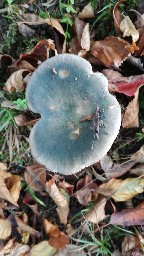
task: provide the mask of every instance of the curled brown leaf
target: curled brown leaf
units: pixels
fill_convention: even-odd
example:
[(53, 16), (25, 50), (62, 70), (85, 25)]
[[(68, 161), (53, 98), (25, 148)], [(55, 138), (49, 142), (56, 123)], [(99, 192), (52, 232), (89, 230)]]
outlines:
[(67, 219), (69, 211), (69, 197), (67, 193), (63, 190), (59, 190), (55, 183), (55, 181), (53, 178), (47, 182), (46, 183), (46, 190), (54, 201), (58, 207), (57, 206), (57, 210), (61, 223), (65, 224), (67, 223)]

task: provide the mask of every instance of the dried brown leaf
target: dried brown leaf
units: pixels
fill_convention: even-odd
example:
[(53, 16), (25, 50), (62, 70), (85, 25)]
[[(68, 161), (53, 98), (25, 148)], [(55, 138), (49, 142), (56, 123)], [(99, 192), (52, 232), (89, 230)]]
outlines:
[(106, 217), (105, 213), (106, 197), (102, 197), (98, 198), (98, 199), (96, 203), (93, 207), (85, 216), (86, 219), (91, 222), (96, 224), (105, 219)]
[(47, 182), (46, 183), (46, 190), (52, 198), (58, 207), (57, 206), (57, 210), (61, 223), (65, 224), (67, 223), (67, 219), (69, 211), (69, 201), (68, 197), (69, 199), (68, 193), (67, 195), (65, 191), (66, 196), (61, 193), (63, 192), (59, 190), (55, 183), (55, 181), (56, 180), (52, 179)]
[(71, 47), (69, 51), (71, 53), (77, 54), (82, 50), (81, 47), (81, 40), (84, 28), (85, 28), (86, 24), (86, 23), (81, 20), (79, 20), (76, 16), (74, 23), (74, 27), (75, 37), (71, 40), (70, 45)]
[(16, 206), (18, 206), (15, 200), (8, 189), (6, 185), (6, 180), (7, 178), (7, 182), (8, 182), (11, 176), (11, 175), (3, 171), (3, 172), (0, 173), (0, 198), (4, 199), (5, 200), (6, 200), (12, 204)]
[(49, 53), (50, 49), (54, 51), (56, 55), (57, 53), (57, 51), (56, 51), (54, 42), (50, 39), (46, 40), (46, 39), (39, 41), (34, 48), (30, 51), (26, 53), (21, 54), (20, 56), (20, 60), (24, 60), (31, 64), (34, 68), (37, 68), (40, 63), (44, 61), (48, 58), (49, 58)]
[(106, 183), (104, 183), (98, 188), (100, 188), (99, 193), (101, 193), (106, 196), (112, 197), (115, 201), (119, 202), (122, 201), (126, 201), (132, 198), (139, 193), (142, 193), (144, 188), (144, 179), (136, 178), (128, 178), (124, 180), (120, 179), (112, 179)]
[[(144, 171), (143, 173), (144, 154), (144, 146), (142, 146), (137, 152), (132, 155), (131, 154), (130, 160), (127, 161), (122, 163), (123, 164), (115, 164), (113, 167), (107, 166), (109, 163), (107, 165), (107, 161), (109, 161), (109, 159), (106, 159), (105, 156), (103, 160), (102, 158), (102, 164), (100, 160), (100, 162), (102, 167), (105, 172), (106, 175), (108, 179), (115, 178), (116, 178), (122, 175), (128, 171), (130, 171), (132, 173), (139, 175), (143, 175)], [(141, 163), (132, 169), (131, 169), (134, 165), (139, 164), (137, 163)], [(111, 163), (109, 164), (111, 165)]]
[(135, 236), (131, 235), (126, 235), (122, 243), (122, 254), (123, 256), (127, 256), (127, 253), (132, 251), (133, 249), (137, 248), (141, 248), (140, 242)]
[(131, 156), (131, 160), (136, 162), (137, 163), (144, 163), (144, 144), (138, 151)]
[(1, 107), (9, 108), (12, 109), (16, 109), (17, 106), (12, 102), (8, 100), (6, 100), (1, 103)]
[(98, 58), (101, 62), (107, 66), (111, 66), (113, 65), (117, 67), (119, 67), (122, 63), (134, 50), (133, 46), (132, 46), (126, 41), (121, 39), (121, 38), (110, 36), (112, 37), (108, 37), (103, 40), (94, 42), (91, 48), (91, 53), (94, 57)]
[(12, 230), (12, 226), (11, 222), (7, 219), (6, 220), (2, 219), (0, 219), (0, 239), (4, 240), (8, 238), (11, 234)]
[(44, 256), (51, 256), (55, 254), (57, 250), (49, 245), (48, 241), (43, 241), (39, 243), (35, 245), (34, 245), (30, 252), (30, 256), (37, 256), (39, 255)]
[(123, 20), (121, 21), (120, 25), (120, 29), (123, 33), (123, 37), (130, 36), (131, 36), (134, 43), (139, 39), (139, 34), (138, 30), (137, 30), (129, 17), (130, 16), (125, 16)]
[(21, 232), (21, 230), (25, 232), (29, 232), (30, 234), (39, 238), (41, 234), (40, 233), (40, 232), (32, 228), (23, 221), (17, 216), (15, 216), (15, 219), (20, 230)]
[(18, 201), (21, 189), (21, 181), (19, 176), (17, 175), (11, 175), (10, 179), (9, 177), (7, 181), (8, 182), (7, 184), (7, 188), (8, 188), (10, 193), (12, 197), (12, 199), (13, 197), (16, 203)]
[(76, 189), (77, 187), (77, 192), (75, 193), (75, 197), (78, 199), (79, 203), (84, 205), (88, 205), (89, 202), (94, 200), (94, 201), (96, 200), (98, 195), (97, 190), (98, 187), (96, 183), (93, 183), (92, 179), (87, 175), (86, 176), (78, 181), (77, 184)]
[(90, 36), (89, 27), (89, 23), (87, 23), (84, 28), (83, 31), (81, 39), (81, 48), (84, 50), (89, 51), (90, 49)]
[(29, 193), (30, 192), (26, 192), (26, 194), (23, 200), (23, 203), (30, 207), (31, 210), (37, 215), (41, 214), (40, 213), (38, 210), (38, 204), (37, 203)]
[(71, 244), (69, 245), (68, 245), (63, 249), (59, 251), (54, 255), (57, 256), (77, 256), (75, 255), (80, 256), (85, 256), (87, 255), (81, 247), (81, 246), (76, 245), (72, 244)]
[(7, 256), (5, 255), (12, 256), (29, 256), (28, 251), (29, 253), (30, 247), (28, 245), (24, 245), (19, 243), (15, 241), (13, 240), (15, 239), (10, 239), (12, 240), (9, 240), (5, 246), (0, 250), (0, 256)]
[(144, 164), (138, 164), (138, 165), (130, 170), (130, 173), (132, 173), (139, 176), (144, 175)]
[(49, 236), (50, 239), (48, 241), (49, 244), (54, 248), (58, 250), (59, 249), (61, 249), (65, 247), (69, 242), (69, 241), (68, 237), (53, 224), (44, 218), (43, 220), (43, 224), (45, 231)]
[(110, 156), (106, 155), (100, 160), (100, 164), (102, 168), (106, 174), (107, 176), (107, 172), (112, 169), (113, 163), (113, 161)]
[(58, 183), (59, 187), (60, 188), (62, 188), (70, 195), (74, 194), (73, 193), (74, 187), (75, 186), (68, 183), (63, 180), (64, 181), (59, 181), (59, 185)]
[(138, 116), (139, 112), (139, 103), (138, 98), (139, 94), (139, 90), (138, 89), (134, 95), (134, 98), (128, 105), (124, 114), (122, 122), (122, 127), (125, 128), (139, 127), (139, 120)]
[(144, 203), (141, 204), (134, 208), (130, 209), (126, 209), (120, 212), (113, 213), (111, 216), (110, 223), (110, 224), (117, 225), (127, 226), (136, 225), (143, 225), (144, 221)]
[(91, 1), (89, 4), (85, 6), (81, 12), (79, 12), (78, 17), (80, 19), (87, 19), (94, 18), (95, 15), (94, 14), (93, 8), (91, 4)]
[(35, 30), (26, 25), (22, 22), (18, 22), (18, 28), (21, 34), (26, 37), (31, 37), (37, 32)]
[(66, 44), (65, 33), (58, 19), (50, 18), (48, 18), (44, 19), (39, 16), (38, 16), (34, 14), (27, 14), (23, 15), (19, 15), (19, 16), (24, 24), (33, 25), (37, 25), (46, 24), (52, 28), (52, 30), (51, 31), (54, 38), (54, 40), (58, 53), (64, 53), (66, 50)]
[(127, 161), (121, 164), (116, 164), (110, 169), (103, 170), (105, 171), (105, 174), (108, 179), (115, 178), (116, 178), (122, 175), (131, 169), (135, 164), (135, 162), (133, 161)]
[(11, 73), (15, 72), (16, 71), (21, 69), (25, 69), (30, 72), (31, 72), (35, 71), (35, 67), (33, 67), (30, 63), (25, 60), (22, 60), (20, 59), (18, 60), (12, 64), (9, 68)]
[(25, 69), (21, 69), (17, 71), (16, 71), (10, 76), (5, 85), (4, 89), (10, 93), (14, 91), (18, 92), (22, 92), (25, 88), (26, 84), (26, 78), (27, 76), (30, 72)]
[(123, 15), (121, 13), (118, 8), (120, 3), (123, 1), (121, 0), (122, 1), (118, 1), (114, 7), (113, 11), (114, 25), (117, 31), (120, 32), (120, 24), (123, 19)]
[(45, 189), (46, 175), (46, 169), (43, 165), (39, 164), (35, 164), (35, 165), (28, 166), (27, 165), (26, 170), (24, 174), (25, 180), (29, 186), (29, 187), (35, 191), (43, 191)]
[(14, 119), (17, 125), (20, 126), (26, 126), (33, 125), (40, 119), (32, 119), (32, 117), (29, 117), (31, 116), (26, 113), (22, 113), (24, 114), (20, 114), (14, 117)]

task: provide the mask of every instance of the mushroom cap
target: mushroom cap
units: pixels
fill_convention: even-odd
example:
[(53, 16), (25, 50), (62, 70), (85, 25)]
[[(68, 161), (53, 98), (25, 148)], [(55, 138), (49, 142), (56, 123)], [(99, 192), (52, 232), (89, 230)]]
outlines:
[[(88, 166), (93, 164), (100, 160), (108, 151), (111, 147), (113, 142), (118, 134), (121, 122), (121, 112), (119, 104), (114, 96), (108, 92), (108, 80), (104, 75), (98, 72), (94, 73), (92, 72), (92, 68), (89, 62), (82, 58), (72, 54), (62, 54), (51, 58), (42, 63), (33, 74), (27, 86), (26, 93), (26, 97), (28, 101), (28, 105), (31, 110), (36, 113), (40, 113), (41, 117), (39, 121), (33, 127), (30, 134), (30, 146), (33, 157), (40, 163), (46, 166), (51, 171), (67, 175), (73, 174)], [(98, 130), (98, 139), (94, 132)], [(95, 117), (96, 128), (93, 126), (94, 122)]]

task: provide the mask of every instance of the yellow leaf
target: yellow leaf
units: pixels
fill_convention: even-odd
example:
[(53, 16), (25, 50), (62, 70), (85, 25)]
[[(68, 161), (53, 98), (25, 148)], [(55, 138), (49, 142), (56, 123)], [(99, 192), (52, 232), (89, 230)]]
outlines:
[(120, 179), (112, 179), (106, 183), (102, 183), (104, 184), (100, 185), (100, 189), (99, 192), (104, 195), (112, 197), (115, 201), (126, 201), (132, 198), (136, 195), (143, 192), (144, 184), (144, 179), (134, 178), (128, 178), (124, 180)]
[(120, 29), (123, 33), (123, 37), (129, 36), (133, 36), (132, 37), (133, 42), (136, 42), (139, 38), (139, 33), (137, 29), (136, 31), (136, 29), (130, 18), (128, 16), (124, 16), (126, 17), (121, 21), (120, 25)]

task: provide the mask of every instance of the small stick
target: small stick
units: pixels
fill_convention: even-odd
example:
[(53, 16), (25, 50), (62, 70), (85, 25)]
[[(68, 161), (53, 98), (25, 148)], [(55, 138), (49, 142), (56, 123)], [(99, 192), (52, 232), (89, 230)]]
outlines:
[(99, 138), (99, 122), (100, 116), (99, 112), (100, 112), (99, 108), (97, 105), (96, 109), (95, 113), (94, 113), (92, 121), (93, 127), (94, 139), (95, 137), (95, 135), (98, 140)]

